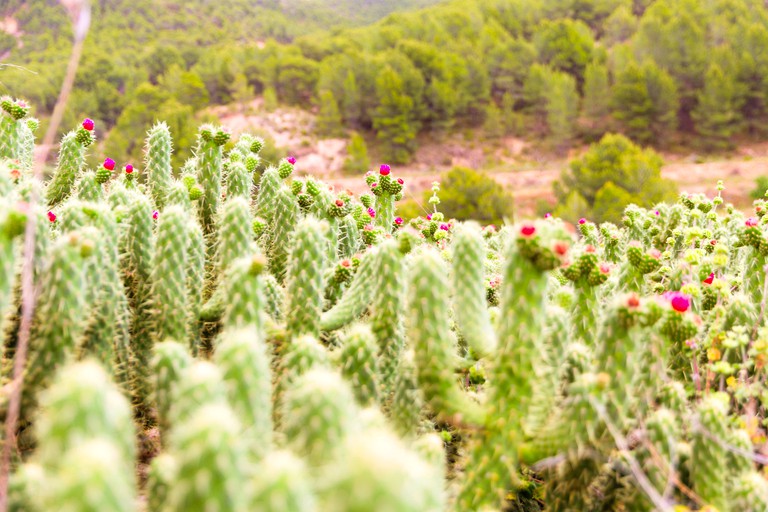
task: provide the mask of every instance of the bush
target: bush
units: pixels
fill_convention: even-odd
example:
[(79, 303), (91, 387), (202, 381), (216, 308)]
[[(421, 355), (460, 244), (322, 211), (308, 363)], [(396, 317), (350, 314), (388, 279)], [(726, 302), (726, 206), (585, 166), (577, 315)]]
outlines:
[(560, 182), (555, 183), (555, 192), (560, 205), (556, 210), (556, 214), (570, 220), (575, 220), (584, 215), (583, 206), (578, 213), (569, 205), (585, 203), (590, 210), (586, 211), (597, 221), (607, 221), (616, 222), (620, 220), (624, 207), (633, 203), (643, 206), (649, 206), (667, 200), (673, 200), (676, 195), (676, 188), (673, 182), (663, 179), (660, 172), (663, 162), (660, 156), (651, 149), (643, 149), (622, 135), (608, 134), (590, 148), (581, 158), (571, 161), (569, 170), (563, 173)]
[[(513, 198), (500, 184), (486, 174), (465, 167), (456, 167), (443, 176), (441, 183), (440, 202), (439, 208), (447, 218), (454, 218), (460, 220), (474, 220), (486, 224), (502, 224), (505, 218), (511, 219), (513, 215)], [(432, 193), (428, 192), (425, 196), (425, 202)]]

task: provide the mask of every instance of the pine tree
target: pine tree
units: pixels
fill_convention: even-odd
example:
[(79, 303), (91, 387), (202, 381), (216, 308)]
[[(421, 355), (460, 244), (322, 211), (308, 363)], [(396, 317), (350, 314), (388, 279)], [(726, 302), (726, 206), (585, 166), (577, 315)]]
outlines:
[(570, 75), (556, 71), (552, 75), (548, 86), (549, 90), (546, 111), (546, 116), (550, 141), (557, 152), (561, 152), (568, 148), (574, 135), (574, 128), (578, 110), (578, 94), (576, 88), (576, 82)]
[(489, 138), (495, 139), (499, 138), (504, 134), (505, 128), (502, 119), (502, 113), (498, 106), (493, 101), (486, 107), (484, 127), (485, 135)]
[(677, 114), (680, 104), (675, 83), (669, 74), (650, 61), (641, 66), (629, 64), (617, 77), (611, 100), (613, 116), (620, 122), (625, 133), (638, 142), (662, 144), (677, 127)]
[(326, 89), (320, 92), (319, 97), (319, 113), (316, 121), (316, 125), (318, 133), (325, 136), (332, 137), (340, 135), (342, 131), (341, 117), (336, 100), (331, 91)]
[(704, 89), (699, 93), (698, 104), (692, 113), (696, 125), (696, 129), (700, 136), (702, 148), (710, 149), (727, 149), (732, 147), (731, 137), (739, 129), (741, 121), (735, 80), (733, 76), (724, 74), (718, 65), (712, 63), (706, 75)]
[(348, 157), (344, 163), (344, 172), (351, 174), (364, 173), (370, 168), (370, 160), (368, 156), (367, 146), (364, 138), (359, 133), (355, 132), (351, 138), (347, 149)]
[(376, 90), (378, 101), (378, 105), (374, 113), (373, 125), (378, 137), (384, 145), (384, 152), (390, 156), (390, 160), (395, 163), (406, 163), (415, 149), (415, 138), (418, 132), (418, 123), (413, 114), (414, 100), (408, 95), (401, 78), (395, 70), (388, 66), (380, 72), (376, 82)]
[(602, 135), (607, 128), (608, 120), (610, 113), (610, 108), (607, 99), (610, 95), (610, 90), (608, 78), (608, 72), (606, 66), (597, 62), (592, 62), (586, 67), (585, 76), (584, 93), (582, 110), (585, 121), (584, 132), (591, 137), (596, 137)]
[(351, 70), (348, 71), (343, 83), (343, 87), (344, 93), (341, 99), (340, 105), (344, 119), (349, 126), (355, 127), (359, 126), (362, 117), (361, 104), (361, 98), (355, 74)]
[(273, 86), (269, 86), (264, 89), (263, 94), (263, 107), (267, 112), (271, 112), (275, 110), (278, 106), (278, 102), (277, 95), (275, 90)]

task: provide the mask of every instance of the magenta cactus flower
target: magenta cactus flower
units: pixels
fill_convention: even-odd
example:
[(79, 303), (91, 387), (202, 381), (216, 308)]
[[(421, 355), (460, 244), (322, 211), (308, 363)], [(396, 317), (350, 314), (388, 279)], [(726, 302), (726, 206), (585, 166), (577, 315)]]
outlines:
[(111, 171), (114, 170), (115, 166), (115, 161), (110, 158), (106, 158), (103, 164), (104, 168)]
[(401, 217), (397, 217), (394, 219), (394, 223), (399, 226), (403, 224), (403, 219)]
[(289, 164), (294, 165), (295, 165), (296, 161), (296, 158), (292, 156), (291, 156), (286, 159)]
[(82, 126), (85, 130), (89, 131), (93, 130), (95, 126), (94, 121), (89, 118), (87, 118), (82, 122)]
[(680, 313), (686, 312), (690, 307), (690, 298), (685, 294), (678, 292), (674, 292), (676, 293), (671, 294), (670, 302), (674, 310)]
[(153, 211), (152, 218), (156, 220), (158, 218), (159, 214), (159, 212), (157, 211)]
[(49, 211), (47, 214), (48, 220), (52, 223), (54, 223), (56, 221), (57, 217), (52, 211)]
[(445, 231), (449, 231), (450, 228), (448, 224), (443, 223), (443, 224), (440, 225), (440, 229)]
[(368, 208), (367, 211), (368, 215), (372, 218), (375, 218), (376, 214), (375, 210), (372, 208)]
[(578, 222), (580, 225), (584, 225), (586, 223), (586, 219), (584, 218), (580, 218)]
[(552, 217), (552, 214), (550, 213), (546, 213), (544, 216), (545, 219), (548, 219)]
[(380, 175), (384, 176), (389, 175), (391, 171), (390, 166), (386, 164), (382, 164), (379, 171)]
[(398, 184), (403, 185), (404, 185), (404, 180), (402, 178), (398, 178), (397, 181)]
[(745, 225), (748, 227), (753, 227), (758, 225), (758, 219), (754, 218), (755, 217), (750, 217), (745, 221)]
[(536, 231), (536, 230), (535, 226), (531, 225), (525, 225), (521, 227), (520, 233), (524, 236), (529, 237), (534, 235)]
[(131, 164), (127, 164), (124, 169), (126, 174), (132, 174), (134, 170), (133, 166)]

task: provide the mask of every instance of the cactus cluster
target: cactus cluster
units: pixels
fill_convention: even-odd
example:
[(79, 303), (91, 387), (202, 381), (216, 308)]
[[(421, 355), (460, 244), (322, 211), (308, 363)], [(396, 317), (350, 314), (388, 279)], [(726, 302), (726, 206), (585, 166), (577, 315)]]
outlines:
[[(395, 212), (405, 184), (386, 164), (364, 177), (370, 191), (357, 197), (295, 172), (300, 163), (292, 156), (257, 174), (263, 141), (243, 133), (235, 142), (224, 128), (202, 126), (195, 154), (180, 170), (171, 168), (172, 135), (162, 122), (148, 130), (144, 170), (108, 159), (97, 169), (86, 168), (86, 150), (95, 140), (96, 125), (88, 119), (62, 139), (56, 169), (47, 183), (38, 182), (31, 165), (35, 125), (24, 102), (4, 97), (0, 114), (0, 312), (3, 355), (0, 414), (6, 415), (19, 336), (20, 277), (25, 226), (35, 220), (34, 276), (37, 299), (22, 390), (21, 417), (12, 440), (16, 456), (8, 494), (11, 510), (218, 511), (461, 512), (495, 510), (677, 510), (768, 511), (768, 483), (762, 473), (768, 345), (764, 298), (768, 232), (764, 201), (757, 201), (754, 219), (723, 203), (722, 196), (683, 195), (676, 204), (627, 208), (622, 226), (580, 221), (576, 231), (554, 217), (495, 228), (447, 219), (437, 210), (439, 186), (434, 185), (433, 213), (405, 222)], [(43, 203), (30, 206), (30, 190), (39, 190)]]

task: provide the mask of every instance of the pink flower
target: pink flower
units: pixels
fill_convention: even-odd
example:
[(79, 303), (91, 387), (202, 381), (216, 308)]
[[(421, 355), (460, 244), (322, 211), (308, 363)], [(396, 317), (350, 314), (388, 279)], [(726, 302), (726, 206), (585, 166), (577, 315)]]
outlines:
[(611, 269), (609, 265), (605, 263), (604, 263), (600, 265), (599, 269), (602, 274), (610, 274), (610, 271)]
[(548, 219), (552, 217), (552, 214), (550, 213), (546, 213), (544, 216), (545, 219)]
[(379, 171), (380, 175), (385, 176), (390, 174), (391, 170), (390, 171), (390, 166), (386, 164), (382, 164)]
[(338, 198), (335, 202), (336, 206), (339, 207), (343, 207), (345, 204), (343, 200), (339, 199)]
[(703, 280), (703, 282), (709, 285), (711, 285), (714, 279), (714, 273), (710, 273), (708, 277), (707, 278)]
[(52, 211), (47, 212), (47, 216), (50, 222), (53, 223), (56, 221), (57, 217)]
[(399, 226), (403, 224), (403, 219), (401, 217), (397, 217), (394, 219), (394, 223)]
[(748, 227), (753, 227), (758, 225), (758, 220), (752, 216), (745, 221), (745, 225)]
[(404, 180), (402, 178), (398, 178), (397, 181), (398, 184), (403, 185), (404, 185)]
[(427, 220), (430, 221), (431, 221), (432, 217), (429, 213), (426, 217)]
[(661, 215), (660, 214), (660, 213), (657, 209), (655, 212), (656, 217), (657, 216)]
[(127, 164), (125, 167), (125, 170), (126, 174), (132, 174), (134, 169), (132, 165), (131, 164)]
[(520, 232), (523, 236), (528, 237), (533, 236), (536, 230), (535, 226), (531, 225), (525, 225), (521, 228)]
[(153, 211), (152, 218), (156, 220), (158, 218), (159, 214), (159, 212), (157, 211)]
[(115, 166), (115, 161), (110, 158), (106, 158), (103, 164), (104, 168), (111, 171), (114, 170)]
[(368, 215), (372, 218), (375, 218), (376, 214), (375, 210), (372, 208), (368, 208), (367, 211)]
[(289, 164), (294, 165), (295, 165), (296, 161), (296, 158), (292, 156), (291, 156), (286, 159)]
[(683, 313), (689, 309), (690, 305), (690, 298), (686, 295), (680, 292), (676, 292), (671, 295), (671, 304), (673, 309), (678, 312)]
[(450, 229), (448, 225), (444, 223), (440, 225), (440, 229), (446, 231), (448, 231)]
[(580, 225), (584, 225), (587, 222), (585, 218), (580, 218), (578, 222)]
[(95, 126), (94, 121), (89, 118), (87, 118), (82, 122), (82, 126), (85, 130), (89, 131), (93, 130)]

